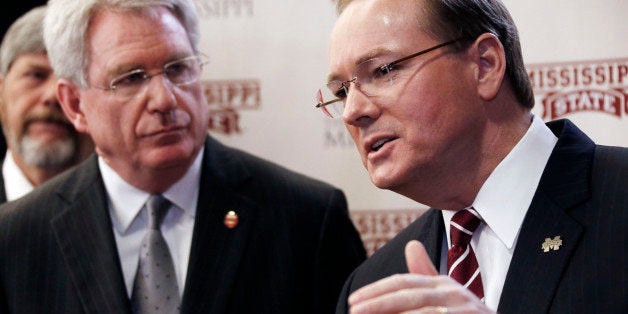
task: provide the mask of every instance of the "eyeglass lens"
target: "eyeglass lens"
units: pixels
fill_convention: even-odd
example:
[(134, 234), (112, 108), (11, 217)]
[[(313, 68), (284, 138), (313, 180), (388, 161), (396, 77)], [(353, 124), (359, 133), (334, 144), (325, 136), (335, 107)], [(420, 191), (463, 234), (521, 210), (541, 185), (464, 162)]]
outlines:
[(198, 80), (201, 72), (202, 64), (198, 57), (193, 56), (167, 63), (160, 72), (152, 74), (148, 74), (145, 70), (141, 69), (134, 70), (121, 75), (113, 79), (110, 84), (110, 88), (118, 98), (127, 98), (141, 93), (142, 89), (146, 86), (152, 77), (162, 74), (171, 83), (176, 86), (181, 86), (192, 83)]
[(351, 88), (351, 82), (367, 96), (371, 97), (383, 94), (393, 83), (400, 76), (399, 65), (400, 63), (442, 47), (457, 42), (463, 38), (458, 38), (431, 47), (395, 60), (390, 60), (391, 56), (374, 58), (365, 61), (361, 63), (356, 67), (355, 75), (352, 80), (344, 81), (334, 80), (329, 82), (326, 86), (318, 90), (317, 95), (317, 103), (316, 108), (321, 108), (326, 115), (332, 118), (340, 117), (343, 113), (345, 100)]

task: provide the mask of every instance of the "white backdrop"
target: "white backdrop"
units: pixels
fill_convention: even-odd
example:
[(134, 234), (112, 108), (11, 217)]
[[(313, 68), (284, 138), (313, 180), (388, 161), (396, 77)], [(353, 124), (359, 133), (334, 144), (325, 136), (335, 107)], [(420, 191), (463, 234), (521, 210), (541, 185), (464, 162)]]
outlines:
[[(210, 57), (211, 62), (204, 74), (211, 106), (215, 112), (210, 133), (228, 145), (238, 147), (313, 177), (332, 183), (345, 191), (351, 210), (380, 209), (412, 209), (425, 207), (388, 191), (379, 190), (373, 186), (341, 121), (328, 119), (314, 108), (314, 91), (324, 83), (327, 72), (327, 40), (336, 18), (334, 3), (330, 0), (287, 0), (275, 1), (251, 0), (197, 0), (202, 21), (201, 49)], [(626, 0), (580, 0), (526, 1), (506, 0), (506, 4), (519, 28), (525, 60), (530, 69), (536, 69), (539, 86), (535, 113), (543, 116), (543, 103), (546, 98), (556, 112), (566, 108), (569, 113), (563, 116), (573, 121), (599, 143), (628, 146), (628, 106), (625, 99), (628, 94), (628, 73), (621, 72), (628, 67), (628, 25), (625, 21), (628, 4)], [(547, 83), (553, 75), (556, 84)], [(546, 79), (542, 87), (539, 78)]]

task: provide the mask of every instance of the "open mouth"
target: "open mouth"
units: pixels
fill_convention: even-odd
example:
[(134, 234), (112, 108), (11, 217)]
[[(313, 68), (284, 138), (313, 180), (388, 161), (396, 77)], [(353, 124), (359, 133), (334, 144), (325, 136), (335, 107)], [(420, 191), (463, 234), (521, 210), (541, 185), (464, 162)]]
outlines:
[(380, 149), (387, 143), (393, 140), (393, 138), (384, 138), (386, 139), (381, 139), (377, 141), (371, 146), (371, 150), (376, 152)]

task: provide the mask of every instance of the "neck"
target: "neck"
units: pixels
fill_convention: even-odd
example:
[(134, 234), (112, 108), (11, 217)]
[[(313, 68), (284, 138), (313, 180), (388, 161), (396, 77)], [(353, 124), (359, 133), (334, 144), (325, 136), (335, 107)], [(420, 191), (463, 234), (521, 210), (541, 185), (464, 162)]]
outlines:
[(494, 170), (510, 152), (526, 133), (532, 122), (532, 115), (530, 111), (518, 105), (514, 102), (494, 102), (485, 105), (485, 119), (477, 126), (480, 130), (477, 141), (470, 143), (464, 150), (464, 158), (457, 157), (453, 160), (443, 161), (440, 165), (433, 167), (432, 173), (422, 173), (409, 184), (401, 187), (397, 187), (394, 191), (428, 206), (441, 209), (458, 210), (471, 205), (485, 182)]

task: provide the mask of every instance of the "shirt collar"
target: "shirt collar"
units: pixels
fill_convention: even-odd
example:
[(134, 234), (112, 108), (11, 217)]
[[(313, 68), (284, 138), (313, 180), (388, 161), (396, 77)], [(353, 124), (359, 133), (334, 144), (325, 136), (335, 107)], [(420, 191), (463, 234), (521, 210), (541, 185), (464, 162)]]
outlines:
[[(100, 157), (98, 157), (98, 162), (109, 202), (109, 208), (111, 213), (113, 226), (120, 234), (125, 234), (132, 223), (137, 216), (150, 195), (151, 194), (135, 187), (125, 181)], [(202, 161), (204, 149), (201, 149), (192, 165), (188, 169), (183, 177), (164, 192), (162, 195), (169, 200), (178, 208), (183, 210), (184, 214), (194, 218), (196, 212), (199, 190)]]
[(9, 201), (16, 199), (30, 192), (34, 187), (15, 162), (13, 158), (11, 150), (7, 150), (6, 153), (2, 168), (2, 174), (4, 179), (5, 185), (5, 190), (8, 202)]
[[(536, 190), (548, 159), (558, 139), (538, 116), (534, 116), (530, 127), (522, 138), (505, 158), (501, 161), (482, 186), (472, 205), (480, 215), (488, 227), (492, 229), (497, 236), (509, 250), (513, 247), (526, 214)], [(449, 222), (455, 211), (442, 211), (449, 239)]]

